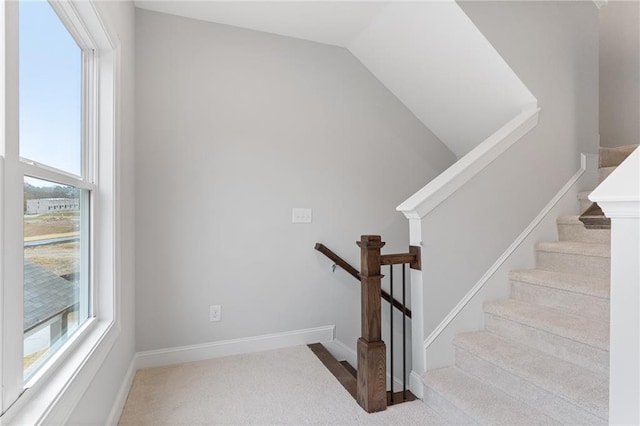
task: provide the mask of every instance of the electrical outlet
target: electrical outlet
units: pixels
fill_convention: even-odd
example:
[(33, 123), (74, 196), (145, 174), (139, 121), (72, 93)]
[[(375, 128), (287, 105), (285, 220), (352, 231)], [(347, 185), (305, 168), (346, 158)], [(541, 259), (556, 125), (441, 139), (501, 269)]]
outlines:
[(292, 208), (292, 223), (297, 224), (310, 224), (312, 221), (312, 208)]
[(210, 312), (209, 321), (212, 322), (220, 321), (221, 319), (221, 305), (211, 305), (210, 308)]

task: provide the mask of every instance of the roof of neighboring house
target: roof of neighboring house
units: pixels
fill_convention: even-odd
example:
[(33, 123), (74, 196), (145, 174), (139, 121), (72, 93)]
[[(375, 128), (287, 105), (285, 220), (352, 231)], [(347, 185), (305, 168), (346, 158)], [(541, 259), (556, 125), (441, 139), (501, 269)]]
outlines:
[(66, 309), (74, 305), (77, 299), (77, 289), (75, 284), (32, 262), (24, 259), (24, 321), (23, 326), (25, 332), (30, 330), (56, 316), (60, 314)]

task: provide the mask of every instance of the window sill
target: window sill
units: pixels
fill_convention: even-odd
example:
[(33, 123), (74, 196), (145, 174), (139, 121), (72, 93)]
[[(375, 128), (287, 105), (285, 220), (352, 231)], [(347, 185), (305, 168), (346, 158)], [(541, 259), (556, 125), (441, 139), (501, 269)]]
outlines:
[(70, 350), (66, 351), (65, 356), (53, 361), (52, 365), (40, 376), (33, 379), (27, 388), (18, 399), (0, 418), (0, 425), (19, 424), (35, 425), (40, 424), (64, 424), (88, 387), (116, 340), (120, 331), (118, 325), (112, 321), (100, 321), (95, 319), (89, 321), (85, 328), (71, 344)]

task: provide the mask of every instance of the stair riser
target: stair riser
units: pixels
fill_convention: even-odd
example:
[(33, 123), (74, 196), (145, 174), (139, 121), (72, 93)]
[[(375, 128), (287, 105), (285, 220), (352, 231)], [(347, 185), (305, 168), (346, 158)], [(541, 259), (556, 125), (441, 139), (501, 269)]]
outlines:
[(609, 322), (609, 307), (610, 303), (609, 299), (605, 299), (537, 285), (516, 281), (512, 281), (511, 286), (511, 298), (529, 303), (557, 309), (568, 313), (585, 316), (591, 318), (598, 318), (605, 322)]
[(582, 214), (586, 209), (590, 207), (593, 202), (589, 200), (586, 196), (584, 197), (580, 196), (578, 197), (579, 203), (579, 213)]
[(603, 244), (610, 244), (610, 237), (611, 233), (610, 230), (591, 230), (587, 229), (581, 224), (558, 224), (558, 233), (560, 241), (568, 241)]
[(610, 259), (606, 257), (588, 256), (566, 253), (542, 251), (538, 250), (536, 253), (536, 264), (538, 268), (557, 272), (570, 273), (586, 276), (590, 276), (605, 279), (610, 279)]
[(599, 411), (596, 407), (589, 406), (581, 407), (577, 406), (576, 402), (569, 402), (563, 396), (558, 395), (535, 384), (473, 354), (461, 348), (456, 348), (456, 365), (465, 372), (501, 389), (507, 389), (510, 396), (541, 411), (545, 414), (564, 424), (606, 424), (607, 413)]
[(447, 424), (465, 424), (470, 425), (479, 424), (469, 417), (461, 410), (435, 390), (428, 385), (425, 384), (424, 389), (424, 403), (438, 414), (445, 420)]
[(596, 373), (608, 374), (609, 366), (609, 352), (580, 342), (522, 324), (514, 322), (502, 317), (491, 314), (485, 312), (485, 329), (534, 348), (543, 352), (573, 363)]

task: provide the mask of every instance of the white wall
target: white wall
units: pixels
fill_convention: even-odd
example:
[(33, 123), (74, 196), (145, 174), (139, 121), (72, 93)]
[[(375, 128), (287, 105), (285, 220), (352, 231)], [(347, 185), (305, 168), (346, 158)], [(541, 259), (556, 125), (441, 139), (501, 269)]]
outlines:
[(387, 4), (356, 37), (348, 46), (349, 50), (430, 129), (459, 157), (465, 155), (498, 129), (525, 109), (535, 107), (536, 99), (509, 67), (456, 2), (451, 1), (433, 2), (400, 2)]
[(614, 147), (640, 143), (640, 3), (633, 1), (609, 1), (607, 5), (600, 10), (600, 125), (601, 146)]
[(134, 236), (134, 129), (135, 125), (134, 114), (134, 11), (133, 2), (98, 2), (99, 10), (116, 31), (121, 44), (120, 95), (120, 133), (117, 144), (117, 166), (119, 170), (118, 185), (120, 196), (120, 230), (117, 238), (120, 249), (120, 270), (121, 292), (119, 299), (121, 327), (118, 339), (84, 395), (69, 418), (67, 425), (102, 425), (107, 421), (114, 401), (123, 384), (126, 374), (134, 355), (134, 295), (135, 263)]
[(536, 100), (496, 51), (453, 0), (418, 2), (316, 2), (210, 2), (151, 1), (137, 0), (136, 6), (154, 11), (293, 37), (347, 48), (428, 128), (457, 156), (464, 155), (524, 109), (530, 109), (536, 104)]
[[(354, 242), (364, 233), (382, 234), (389, 252), (404, 251), (409, 243), (405, 221), (394, 206), (454, 162), (454, 155), (345, 49), (142, 10), (136, 16), (136, 263), (136, 338), (138, 351), (187, 345), (335, 324), (338, 339), (354, 348), (359, 333), (359, 285), (340, 269), (332, 275), (329, 261), (313, 249), (314, 242), (323, 242), (357, 266), (360, 252)], [(291, 207), (313, 207), (312, 225), (291, 225)], [(208, 306), (222, 304), (222, 322), (208, 322)]]
[(590, 2), (460, 2), (463, 9), (537, 98), (542, 109), (537, 126), (469, 182), (428, 214), (422, 221), (424, 304), (424, 336), (428, 336), (559, 190), (580, 167), (580, 152), (597, 153), (598, 93), (598, 47), (597, 8)]

